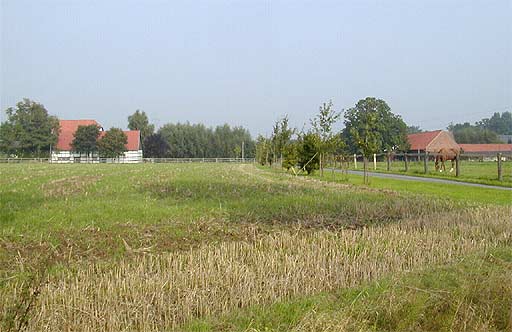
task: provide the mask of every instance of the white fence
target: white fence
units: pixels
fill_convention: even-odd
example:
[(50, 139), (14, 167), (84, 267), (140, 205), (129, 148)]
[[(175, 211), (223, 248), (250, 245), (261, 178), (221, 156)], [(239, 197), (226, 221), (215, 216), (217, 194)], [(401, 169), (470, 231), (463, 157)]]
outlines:
[[(256, 159), (252, 158), (144, 158), (141, 160), (145, 163), (254, 163)], [(24, 163), (60, 163), (47, 158), (0, 158), (0, 164), (3, 163), (15, 164)], [(93, 159), (87, 160), (85, 158), (76, 163), (92, 163), (96, 164), (101, 163), (126, 163), (122, 161), (124, 160), (105, 158)]]

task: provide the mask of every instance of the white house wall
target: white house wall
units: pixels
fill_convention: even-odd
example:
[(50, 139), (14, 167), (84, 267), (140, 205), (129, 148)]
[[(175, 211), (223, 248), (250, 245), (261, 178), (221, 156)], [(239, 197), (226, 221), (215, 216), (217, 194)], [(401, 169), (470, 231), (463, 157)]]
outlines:
[(143, 154), (142, 150), (136, 150), (134, 151), (127, 151), (119, 158), (112, 158), (100, 159), (97, 154), (94, 154), (88, 158), (84, 154), (80, 155), (79, 153), (73, 153), (70, 151), (53, 151), (51, 155), (51, 163), (98, 163), (102, 162), (111, 163), (141, 163), (143, 160)]

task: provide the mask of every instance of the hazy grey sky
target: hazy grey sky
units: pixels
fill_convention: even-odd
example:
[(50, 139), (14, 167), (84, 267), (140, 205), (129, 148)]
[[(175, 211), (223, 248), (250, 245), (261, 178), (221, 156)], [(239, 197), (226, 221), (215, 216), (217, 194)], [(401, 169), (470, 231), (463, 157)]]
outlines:
[(95, 118), (106, 127), (115, 126), (125, 127), (127, 116), (137, 109), (145, 110), (156, 125), (179, 121), (202, 122), (208, 125), (226, 123), (248, 127), (253, 135), (268, 132), (274, 120), (287, 112), (293, 124), (299, 127), (316, 113), (321, 102), (332, 99), (337, 109), (347, 108), (366, 95), (382, 98), (409, 123), (428, 129), (444, 128), (451, 121), (475, 121), (496, 111), (512, 110), (512, 1), (358, 1), (190, 1), (173, 1), (1, 0), (1, 54), (0, 106), (2, 110), (27, 97), (43, 103), (50, 112), (64, 119)]

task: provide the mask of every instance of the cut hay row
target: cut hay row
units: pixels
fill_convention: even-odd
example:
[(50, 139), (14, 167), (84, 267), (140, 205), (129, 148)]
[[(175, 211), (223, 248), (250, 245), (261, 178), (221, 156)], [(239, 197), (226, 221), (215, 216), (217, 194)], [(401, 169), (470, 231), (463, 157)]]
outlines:
[[(484, 208), (448, 213), (434, 219), (424, 217), (390, 225), (370, 227), (356, 230), (303, 232), (283, 232), (267, 236), (255, 242), (230, 242), (205, 246), (186, 252), (142, 256), (113, 265), (91, 264), (73, 273), (69, 272), (44, 284), (31, 312), (28, 328), (35, 331), (157, 331), (176, 327), (194, 318), (225, 313), (237, 308), (268, 303), (293, 297), (352, 286), (390, 274), (448, 262), (473, 252), (512, 243), (511, 211), (507, 209)], [(18, 283), (4, 296), (17, 297), (24, 285)]]

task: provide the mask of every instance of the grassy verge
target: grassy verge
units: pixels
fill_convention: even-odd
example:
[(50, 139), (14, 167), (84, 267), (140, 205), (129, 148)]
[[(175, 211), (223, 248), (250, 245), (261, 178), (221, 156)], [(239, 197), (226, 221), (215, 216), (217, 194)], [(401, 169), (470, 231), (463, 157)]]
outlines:
[(512, 327), (512, 247), (506, 246), (466, 257), (448, 265), (431, 268), (398, 276), (384, 278), (358, 287), (303, 298), (298, 300), (281, 302), (268, 306), (257, 306), (235, 312), (228, 315), (197, 320), (187, 325), (183, 330), (191, 332), (224, 331), (265, 331), (269, 332), (288, 331), (405, 331), (472, 331), (476, 332), (495, 331), (510, 331)]
[[(498, 181), (497, 176), (497, 166), (496, 162), (488, 162), (466, 161), (461, 161), (461, 173), (459, 177), (455, 177), (455, 171), (449, 172), (451, 164), (447, 162), (447, 172), (440, 173), (435, 171), (435, 166), (433, 161), (428, 163), (428, 173), (424, 173), (424, 167), (423, 162), (410, 162), (408, 172), (405, 172), (405, 167), (403, 162), (396, 161), (391, 164), (391, 170), (387, 171), (387, 162), (377, 162), (377, 167), (375, 170), (372, 162), (369, 163), (370, 171), (373, 172), (397, 174), (402, 174), (421, 177), (429, 177), (452, 180), (454, 181), (475, 183), (499, 186), (508, 187), (512, 187), (512, 161), (503, 162), (503, 181)], [(356, 170), (352, 162), (349, 169)], [(362, 170), (362, 163), (358, 163), (359, 167), (357, 170)]]
[[(420, 182), (411, 180), (402, 180), (373, 177), (370, 176), (370, 181), (369, 185), (363, 185), (363, 176), (352, 174), (342, 174), (338, 172), (333, 172), (325, 169), (323, 178), (319, 174), (319, 172), (315, 172), (310, 178), (323, 181), (354, 186), (385, 190), (387, 189), (406, 194), (417, 195), (423, 196), (426, 200), (442, 200), (455, 202), (472, 205), (488, 204), (495, 205), (512, 205), (512, 192), (498, 189), (463, 186), (453, 184)], [(265, 167), (259, 166), (259, 169), (271, 173), (282, 174), (286, 172), (278, 169), (272, 169)], [(294, 177), (291, 173), (287, 173), (290, 177)], [(303, 178), (307, 176), (298, 176), (297, 178)]]

